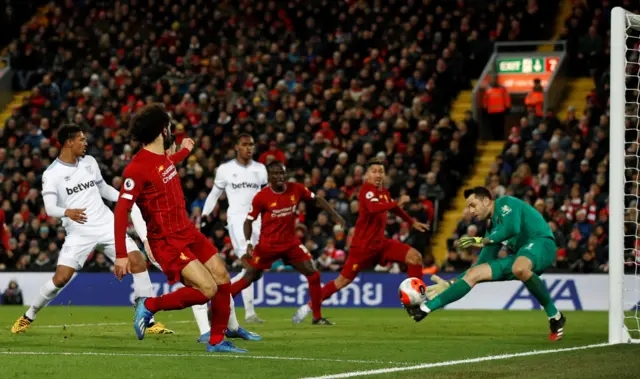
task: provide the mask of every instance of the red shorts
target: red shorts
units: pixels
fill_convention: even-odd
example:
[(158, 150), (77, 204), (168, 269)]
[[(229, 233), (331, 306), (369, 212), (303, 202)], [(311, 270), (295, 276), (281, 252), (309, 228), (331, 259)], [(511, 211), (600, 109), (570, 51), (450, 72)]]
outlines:
[(388, 262), (395, 262), (404, 263), (407, 253), (412, 248), (408, 245), (396, 240), (385, 238), (382, 243), (376, 246), (363, 248), (359, 247), (351, 247), (346, 261), (340, 275), (352, 281), (363, 268), (368, 268), (378, 264), (385, 264)]
[(194, 228), (182, 231), (178, 234), (156, 240), (148, 240), (154, 258), (158, 263), (167, 277), (170, 284), (177, 282), (182, 280), (181, 272), (191, 261), (198, 260), (203, 263), (206, 262), (218, 253), (216, 248), (204, 235)]
[(265, 270), (270, 269), (273, 263), (281, 258), (285, 264), (292, 264), (312, 260), (312, 256), (303, 244), (296, 245), (282, 249), (274, 249), (262, 246), (258, 243), (254, 248), (253, 253), (253, 258), (248, 263), (254, 268), (261, 270)]

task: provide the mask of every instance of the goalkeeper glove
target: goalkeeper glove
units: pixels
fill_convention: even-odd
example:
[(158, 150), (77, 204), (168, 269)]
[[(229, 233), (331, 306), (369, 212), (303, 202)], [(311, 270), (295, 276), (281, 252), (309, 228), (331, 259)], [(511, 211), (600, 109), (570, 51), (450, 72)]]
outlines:
[(484, 246), (482, 237), (463, 237), (458, 240), (458, 248), (478, 247), (482, 247)]
[(430, 279), (437, 284), (426, 287), (426, 295), (428, 300), (431, 300), (443, 292), (452, 285), (453, 281), (448, 281), (443, 279), (436, 275), (432, 275)]

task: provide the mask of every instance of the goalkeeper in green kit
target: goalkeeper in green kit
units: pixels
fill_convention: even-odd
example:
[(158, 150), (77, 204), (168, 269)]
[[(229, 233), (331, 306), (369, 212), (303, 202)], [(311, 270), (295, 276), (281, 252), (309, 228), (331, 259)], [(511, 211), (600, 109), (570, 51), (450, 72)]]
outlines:
[[(556, 244), (552, 231), (537, 210), (519, 199), (505, 195), (494, 201), (489, 190), (483, 187), (475, 187), (464, 192), (468, 208), (472, 216), (480, 220), (490, 220), (485, 237), (464, 237), (457, 241), (460, 248), (473, 247), (482, 247), (477, 262), (454, 281), (445, 281), (435, 276), (436, 284), (427, 288), (427, 296), (430, 300), (420, 305), (406, 308), (408, 313), (416, 322), (420, 321), (430, 313), (462, 298), (477, 284), (482, 282), (516, 280), (522, 281), (531, 294), (537, 299), (544, 308), (550, 323), (550, 340), (555, 341), (563, 339), (563, 330), (566, 320), (563, 314), (557, 310), (546, 287), (539, 276), (554, 263), (556, 255)], [(516, 253), (503, 258), (497, 257), (504, 244)]]

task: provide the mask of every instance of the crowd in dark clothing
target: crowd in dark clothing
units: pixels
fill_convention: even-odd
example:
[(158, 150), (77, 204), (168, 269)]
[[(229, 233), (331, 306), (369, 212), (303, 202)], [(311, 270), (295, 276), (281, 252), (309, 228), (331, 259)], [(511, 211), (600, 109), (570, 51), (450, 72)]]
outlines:
[[(496, 40), (526, 40), (554, 17), (550, 10), (534, 1), (508, 1), (488, 4), (480, 1), (455, 2), (378, 0), (374, 1), (219, 1), (213, 4), (204, 0), (133, 0), (113, 3), (73, 1), (57, 2), (39, 28), (24, 29), (8, 49), (16, 76), (15, 87), (31, 90), (23, 105), (15, 108), (0, 135), (0, 200), (10, 234), (9, 246), (0, 255), (0, 270), (52, 270), (65, 235), (58, 221), (47, 217), (40, 196), (40, 175), (59, 153), (56, 131), (64, 122), (74, 122), (89, 131), (89, 154), (97, 158), (106, 181), (119, 189), (121, 171), (140, 146), (126, 136), (126, 127), (133, 114), (147, 103), (162, 102), (175, 120), (178, 143), (187, 135), (197, 142), (192, 155), (179, 169), (190, 215), (233, 265), (237, 265), (227, 233), (224, 198), (212, 216), (204, 220), (199, 215), (219, 164), (233, 157), (233, 137), (244, 131), (255, 136), (259, 160), (284, 159), (291, 176), (326, 198), (349, 221), (347, 230), (331, 227), (326, 216), (313, 207), (301, 205), (297, 230), (324, 270), (338, 270), (348, 251), (358, 210), (357, 191), (362, 182), (366, 160), (376, 156), (388, 162), (388, 186), (394, 198), (407, 193), (413, 200), (406, 210), (420, 221), (434, 221), (436, 204), (441, 214), (471, 168), (479, 129), (469, 113), (463, 122), (455, 123), (447, 116), (452, 101), (483, 68)], [(415, 233), (393, 216), (386, 229), (389, 236), (411, 243), (428, 258), (429, 234)], [(109, 263), (98, 253), (87, 263), (87, 270), (109, 270)]]

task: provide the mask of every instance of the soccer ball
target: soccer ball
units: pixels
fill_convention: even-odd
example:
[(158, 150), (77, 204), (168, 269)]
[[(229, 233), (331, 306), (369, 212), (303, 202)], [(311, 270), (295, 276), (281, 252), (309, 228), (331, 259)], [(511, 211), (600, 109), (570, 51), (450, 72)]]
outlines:
[(408, 278), (403, 281), (400, 285), (398, 294), (401, 302), (404, 306), (413, 306), (418, 305), (426, 300), (426, 287), (425, 283), (421, 280), (417, 278)]

